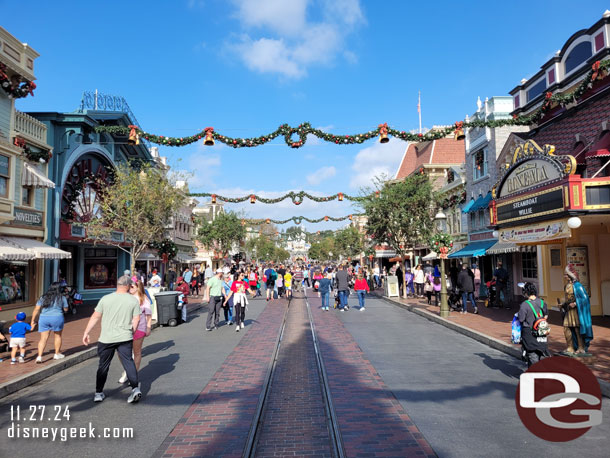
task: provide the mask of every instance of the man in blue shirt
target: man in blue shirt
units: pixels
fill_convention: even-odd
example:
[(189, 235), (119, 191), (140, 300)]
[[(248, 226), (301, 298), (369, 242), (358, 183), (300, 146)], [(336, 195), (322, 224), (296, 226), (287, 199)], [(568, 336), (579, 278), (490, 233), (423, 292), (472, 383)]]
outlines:
[(275, 279), (277, 278), (277, 274), (273, 268), (271, 263), (268, 268), (264, 271), (264, 275), (266, 279), (266, 297), (267, 301), (272, 300), (273, 298), (273, 292), (275, 284)]
[(190, 284), (192, 279), (193, 274), (188, 266), (186, 268), (182, 276), (183, 276), (183, 279), (187, 285), (189, 285), (190, 288)]

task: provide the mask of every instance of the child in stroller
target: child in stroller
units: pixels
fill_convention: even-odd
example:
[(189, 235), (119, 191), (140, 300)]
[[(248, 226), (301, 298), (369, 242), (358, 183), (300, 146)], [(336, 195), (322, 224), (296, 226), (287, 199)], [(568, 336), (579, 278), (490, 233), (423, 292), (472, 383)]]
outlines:
[(497, 290), (496, 285), (496, 281), (492, 279), (491, 281), (486, 282), (486, 286), (488, 291), (488, 293), (487, 297), (485, 301), (485, 307), (495, 307), (497, 306), (496, 301), (496, 294)]
[(448, 290), (448, 304), (451, 309), (456, 311), (461, 309), (462, 307), (462, 302), (461, 295), (457, 290), (457, 288), (452, 288)]

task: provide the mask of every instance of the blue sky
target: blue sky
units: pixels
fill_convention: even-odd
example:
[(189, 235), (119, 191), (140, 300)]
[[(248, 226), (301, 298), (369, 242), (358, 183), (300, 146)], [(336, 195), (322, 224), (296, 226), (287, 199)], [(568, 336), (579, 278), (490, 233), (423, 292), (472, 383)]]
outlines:
[[(338, 135), (370, 130), (383, 122), (406, 131), (418, 128), (417, 95), (421, 90), (423, 126), (453, 123), (476, 110), (476, 99), (507, 94), (522, 78), (532, 76), (575, 31), (592, 26), (608, 7), (607, 2), (589, 0), (575, 5), (574, 1), (436, 2), (337, 0), (228, 0), (120, 1), (93, 2), (61, 1), (30, 1), (26, 12), (20, 2), (1, 1), (1, 26), (42, 54), (36, 61), (37, 95), (16, 102), (21, 111), (75, 111), (86, 89), (125, 97), (144, 130), (162, 135), (176, 136), (189, 135), (209, 125), (228, 136), (257, 136), (274, 130), (284, 122), (296, 125), (305, 121)], [(190, 190), (238, 196), (252, 192), (273, 197), (291, 190), (306, 190), (323, 196), (340, 192), (355, 194), (376, 175), (395, 172), (407, 144), (396, 140), (382, 146), (377, 141), (341, 147), (310, 139), (303, 149), (290, 149), (280, 138), (271, 144), (256, 148), (203, 147), (201, 143), (181, 148), (160, 148), (174, 168), (191, 171)], [(227, 205), (228, 209), (245, 210), (248, 216), (259, 218), (342, 216), (356, 211), (347, 201), (317, 204), (306, 201), (298, 207), (287, 201), (279, 205)], [(340, 223), (322, 223), (307, 226), (312, 230), (339, 227)]]

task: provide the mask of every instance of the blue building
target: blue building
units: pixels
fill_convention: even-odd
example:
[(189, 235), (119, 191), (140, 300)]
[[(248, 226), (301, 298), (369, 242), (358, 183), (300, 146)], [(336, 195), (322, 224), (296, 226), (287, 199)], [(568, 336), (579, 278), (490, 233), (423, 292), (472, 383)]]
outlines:
[(30, 114), (46, 125), (48, 130), (48, 142), (53, 148), (54, 153), (49, 165), (48, 176), (56, 185), (54, 191), (49, 194), (47, 212), (47, 244), (71, 253), (70, 259), (46, 261), (44, 284), (63, 278), (81, 292), (85, 301), (92, 302), (115, 289), (117, 279), (130, 265), (129, 255), (117, 246), (125, 238), (122, 232), (113, 232), (112, 239), (113, 244), (93, 243), (89, 240), (82, 222), (94, 217), (99, 212), (98, 191), (94, 178), (107, 178), (110, 170), (118, 164), (136, 160), (153, 162), (149, 147), (144, 141), (137, 145), (129, 144), (127, 136), (94, 132), (97, 125), (122, 126), (137, 125), (137, 120), (122, 97), (104, 95), (96, 91), (84, 93), (80, 108), (73, 113), (39, 112)]

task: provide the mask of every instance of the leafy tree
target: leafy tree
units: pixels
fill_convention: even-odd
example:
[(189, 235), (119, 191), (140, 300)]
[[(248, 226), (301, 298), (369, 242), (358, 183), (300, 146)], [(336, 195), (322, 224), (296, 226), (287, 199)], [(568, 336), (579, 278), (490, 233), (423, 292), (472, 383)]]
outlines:
[(338, 253), (346, 257), (353, 257), (358, 256), (362, 253), (364, 246), (364, 238), (357, 228), (351, 226), (339, 231), (335, 233), (335, 245)]
[(223, 257), (227, 255), (235, 244), (239, 244), (245, 237), (245, 228), (241, 223), (241, 219), (235, 213), (229, 212), (220, 212), (212, 222), (200, 226), (197, 238), (203, 245), (217, 249), (222, 252)]
[[(135, 260), (146, 247), (155, 242), (160, 242), (164, 239), (166, 228), (175, 214), (186, 203), (186, 196), (174, 186), (176, 180), (170, 180), (159, 171), (146, 164), (139, 164), (138, 169), (126, 164), (120, 164), (113, 172), (113, 180), (112, 184), (101, 183), (97, 190), (100, 194), (99, 205), (99, 214), (82, 224), (87, 228), (88, 237), (106, 244), (113, 245), (130, 254), (131, 260), (130, 264), (131, 272), (135, 271)], [(122, 242), (112, 237), (114, 232), (122, 232), (129, 246), (123, 246)]]
[(284, 262), (288, 259), (290, 258), (290, 253), (285, 249), (280, 247), (276, 247), (274, 253), (274, 260), (277, 262)]
[(310, 248), (308, 252), (308, 257), (311, 259), (322, 261), (330, 259), (329, 253), (333, 253), (332, 257), (336, 256), (337, 253), (335, 247), (335, 240), (333, 236), (328, 236), (323, 239), (319, 241), (312, 243)]
[(394, 249), (399, 256), (404, 257), (413, 247), (426, 243), (433, 230), (433, 219), (435, 203), (431, 184), (426, 175), (417, 174), (408, 177), (402, 181), (390, 182), (382, 182), (381, 179), (376, 179), (376, 186), (379, 191), (379, 197), (376, 197), (374, 192), (369, 191), (360, 203), (368, 219), (366, 227), (367, 232), (377, 244), (387, 244)]

